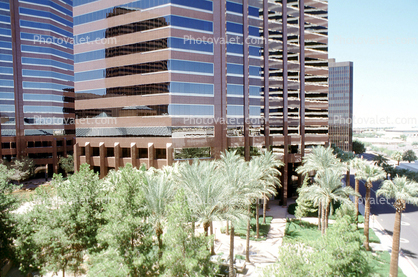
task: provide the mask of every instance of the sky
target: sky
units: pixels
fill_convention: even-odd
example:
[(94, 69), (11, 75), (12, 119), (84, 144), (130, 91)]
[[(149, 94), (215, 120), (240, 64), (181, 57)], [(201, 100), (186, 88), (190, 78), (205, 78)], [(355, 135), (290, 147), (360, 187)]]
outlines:
[(336, 58), (336, 62), (349, 61), (354, 62), (354, 127), (382, 127), (391, 126), (401, 128), (418, 126), (418, 0), (399, 0), (395, 1), (383, 0), (329, 0), (329, 58)]

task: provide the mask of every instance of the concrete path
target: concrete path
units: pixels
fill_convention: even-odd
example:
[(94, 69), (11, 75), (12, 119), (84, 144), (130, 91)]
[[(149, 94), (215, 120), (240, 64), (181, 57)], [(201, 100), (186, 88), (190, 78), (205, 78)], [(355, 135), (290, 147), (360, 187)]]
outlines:
[[(258, 276), (262, 268), (276, 262), (278, 254), (278, 250), (282, 243), (286, 225), (286, 217), (291, 217), (287, 213), (287, 208), (278, 205), (278, 201), (272, 200), (269, 204), (270, 210), (266, 212), (267, 217), (272, 215), (273, 219), (270, 225), (270, 230), (265, 241), (250, 241), (250, 263), (246, 265), (246, 271), (244, 274), (240, 274), (237, 276)], [(225, 234), (221, 234), (220, 228), (225, 227), (225, 222), (214, 222), (215, 239), (215, 252), (220, 253), (229, 254), (229, 245), (230, 237)], [(241, 255), (245, 256), (245, 250), (246, 240), (236, 236), (234, 242), (234, 255)], [(262, 207), (260, 207), (260, 218), (262, 215)]]

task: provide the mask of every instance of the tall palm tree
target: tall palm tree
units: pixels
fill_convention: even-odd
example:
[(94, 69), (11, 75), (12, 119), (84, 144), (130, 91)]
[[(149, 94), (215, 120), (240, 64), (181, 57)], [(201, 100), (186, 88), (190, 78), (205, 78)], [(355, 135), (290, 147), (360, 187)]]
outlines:
[[(315, 172), (315, 177), (322, 172), (329, 168), (333, 168), (336, 172), (341, 172), (346, 169), (344, 165), (340, 161), (333, 152), (331, 147), (326, 148), (322, 146), (313, 147), (311, 153), (303, 157), (303, 165), (298, 167), (295, 171), (299, 174), (303, 174), (304, 175), (312, 173), (310, 172)], [(322, 230), (321, 222), (322, 214), (322, 210), (321, 202), (319, 202), (318, 211), (318, 228)]]
[(251, 199), (257, 196), (257, 190), (253, 188), (254, 173), (249, 171), (248, 163), (244, 161), (244, 159), (234, 151), (227, 151), (221, 154), (221, 158), (218, 163), (219, 174), (225, 184), (230, 189), (225, 191), (225, 197), (228, 198), (228, 204), (224, 207), (226, 211), (224, 214), (225, 219), (231, 220), (230, 235), (230, 262), (229, 266), (231, 275), (233, 272), (234, 248), (234, 220), (238, 218), (243, 218), (247, 213), (244, 208), (251, 204)]
[[(219, 169), (219, 163), (215, 162), (194, 160), (192, 164), (185, 163), (180, 168), (180, 175), (179, 182), (186, 194), (189, 206), (192, 212), (202, 223), (206, 236), (208, 236), (210, 226), (212, 221), (225, 219), (234, 220), (241, 217), (245, 212), (234, 207), (235, 203), (239, 201), (233, 196), (236, 188), (231, 186), (228, 180), (224, 179), (222, 173)], [(212, 254), (214, 254), (214, 242), (212, 242), (211, 249)], [(237, 171), (242, 173), (244, 171), (237, 168)], [(228, 171), (233, 172), (235, 168), (232, 168)]]
[(412, 204), (418, 206), (418, 183), (409, 180), (405, 177), (396, 176), (393, 180), (388, 180), (384, 181), (380, 189), (376, 193), (377, 196), (382, 196), (388, 199), (395, 199), (394, 206), (396, 209), (393, 237), (391, 257), (390, 268), (390, 276), (394, 277), (398, 277), (398, 263), (400, 242), (401, 224), (402, 213), (406, 207), (406, 203)]
[(306, 198), (314, 202), (314, 206), (319, 206), (320, 202), (323, 210), (321, 234), (325, 234), (326, 230), (328, 226), (328, 220), (330, 212), (331, 207), (329, 206), (334, 202), (339, 202), (343, 205), (347, 205), (351, 204), (349, 197), (349, 195), (353, 195), (355, 192), (351, 187), (347, 186), (342, 186), (341, 180), (343, 176), (342, 173), (331, 168), (319, 173), (315, 181), (314, 185), (308, 187), (304, 187), (302, 192), (307, 194)]
[(369, 234), (370, 212), (370, 193), (373, 186), (373, 182), (379, 181), (384, 179), (386, 175), (384, 171), (379, 167), (365, 163), (361, 170), (360, 170), (358, 174), (358, 178), (365, 181), (366, 192), (365, 201), (365, 205), (364, 234), (366, 238), (364, 245), (365, 245), (366, 250), (370, 250), (369, 245)]
[[(266, 191), (263, 195), (263, 224), (265, 224), (266, 214), (267, 199), (273, 195), (276, 195), (277, 191), (275, 187), (276, 185), (280, 186), (280, 182), (279, 178), (277, 177), (281, 175), (279, 168), (285, 165), (283, 162), (276, 158), (272, 151), (265, 151), (261, 155), (257, 157), (262, 169), (262, 174), (260, 179), (264, 186), (264, 190)], [(270, 187), (272, 189), (272, 193), (268, 191)], [(259, 229), (259, 225), (257, 220), (257, 230)]]
[(359, 177), (358, 172), (361, 170), (365, 163), (363, 159), (357, 158), (355, 158), (350, 161), (350, 167), (354, 169), (355, 171), (355, 186), (354, 191), (355, 189), (354, 203), (355, 209), (356, 225), (358, 226), (359, 205)]

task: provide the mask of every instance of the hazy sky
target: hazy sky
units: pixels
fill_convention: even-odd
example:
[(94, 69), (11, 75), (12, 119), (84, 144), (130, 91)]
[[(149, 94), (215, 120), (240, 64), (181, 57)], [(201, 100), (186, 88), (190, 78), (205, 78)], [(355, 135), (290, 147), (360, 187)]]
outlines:
[(359, 127), (367, 125), (386, 126), (418, 126), (418, 0), (399, 0), (395, 1), (383, 0), (329, 0), (329, 57), (334, 58), (338, 61), (354, 61), (354, 127)]

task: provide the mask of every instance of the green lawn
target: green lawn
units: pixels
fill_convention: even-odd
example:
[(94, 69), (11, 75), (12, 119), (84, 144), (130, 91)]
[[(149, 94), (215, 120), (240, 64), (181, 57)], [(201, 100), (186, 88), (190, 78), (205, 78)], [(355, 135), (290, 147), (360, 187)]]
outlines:
[[(255, 218), (251, 218), (250, 225), (251, 225), (250, 234), (250, 240), (257, 241), (267, 240), (267, 235), (270, 229), (270, 225), (273, 218), (274, 217), (268, 216), (266, 216), (266, 224), (262, 224), (263, 220), (262, 216), (260, 216), (259, 221), (259, 232), (260, 238), (258, 239), (255, 238), (256, 232), (256, 220)], [(234, 227), (235, 236), (238, 236), (244, 239), (246, 238), (247, 228), (247, 222), (242, 222), (237, 225)], [(222, 228), (220, 232), (225, 233), (225, 228)]]
[[(287, 222), (283, 243), (290, 243), (306, 241), (311, 241), (320, 238), (321, 234), (318, 229), (317, 225), (304, 221), (296, 219), (293, 219)], [(388, 252), (377, 251), (379, 252), (374, 253), (375, 258), (373, 262), (372, 266), (376, 268), (379, 275), (383, 277), (387, 277), (389, 272), (390, 264), (390, 255)], [(372, 229), (370, 229), (369, 237), (371, 242), (380, 243), (380, 241)], [(403, 273), (400, 267), (398, 277), (407, 277)], [(359, 228), (358, 232), (363, 233), (363, 228)]]

